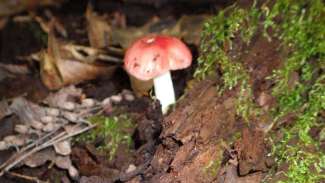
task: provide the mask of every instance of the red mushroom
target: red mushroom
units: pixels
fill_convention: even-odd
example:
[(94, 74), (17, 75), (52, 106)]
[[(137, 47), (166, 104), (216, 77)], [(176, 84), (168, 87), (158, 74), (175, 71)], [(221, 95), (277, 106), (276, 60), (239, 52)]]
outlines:
[(175, 103), (175, 97), (173, 85), (170, 73), (170, 70), (175, 70), (182, 69), (186, 68), (190, 66), (192, 61), (192, 55), (188, 47), (181, 41), (175, 37), (159, 35), (152, 35), (150, 36), (146, 36), (135, 41), (128, 49), (125, 56), (124, 61), (124, 66), (127, 72), (131, 75), (140, 80), (148, 80), (153, 79), (154, 83), (155, 94), (157, 98), (160, 102), (162, 106), (163, 113), (166, 113), (169, 105)]

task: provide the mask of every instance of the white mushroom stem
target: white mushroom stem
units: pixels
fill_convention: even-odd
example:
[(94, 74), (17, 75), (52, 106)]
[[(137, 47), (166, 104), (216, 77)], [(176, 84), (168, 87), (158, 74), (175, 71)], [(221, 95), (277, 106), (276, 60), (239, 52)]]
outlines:
[(156, 97), (160, 102), (162, 109), (162, 113), (165, 114), (166, 114), (170, 105), (175, 103), (175, 96), (173, 84), (170, 72), (169, 71), (153, 79), (154, 85), (155, 95)]

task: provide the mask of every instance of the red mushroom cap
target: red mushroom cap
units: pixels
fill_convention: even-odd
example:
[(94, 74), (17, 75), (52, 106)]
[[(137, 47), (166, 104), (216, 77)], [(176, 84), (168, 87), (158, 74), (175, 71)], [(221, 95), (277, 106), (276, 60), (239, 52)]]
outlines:
[(152, 35), (150, 36), (146, 36), (137, 40), (130, 46), (126, 52), (124, 60), (124, 66), (128, 73), (141, 80), (149, 80), (154, 78), (170, 70), (182, 69), (190, 66), (192, 61), (192, 56), (190, 51), (184, 43), (178, 39), (173, 37), (168, 36), (156, 35)]

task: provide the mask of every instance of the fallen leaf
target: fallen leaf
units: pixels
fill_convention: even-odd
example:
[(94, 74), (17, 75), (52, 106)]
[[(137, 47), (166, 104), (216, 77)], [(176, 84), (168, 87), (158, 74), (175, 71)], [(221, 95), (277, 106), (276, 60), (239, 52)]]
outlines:
[(72, 165), (72, 164), (71, 160), (69, 156), (57, 156), (55, 160), (55, 162), (56, 166), (62, 169), (68, 170)]
[(98, 48), (104, 48), (108, 46), (110, 41), (111, 33), (111, 28), (107, 20), (103, 17), (96, 14), (93, 10), (91, 3), (89, 3), (87, 7), (86, 13), (87, 25), (88, 37), (90, 44), (91, 47)]
[[(72, 52), (77, 50), (71, 48), (73, 45), (61, 42), (55, 37), (54, 33), (53, 26), (50, 26), (50, 31), (48, 37), (48, 47), (47, 51), (42, 51), (41, 68), (41, 77), (44, 84), (50, 89), (58, 89), (64, 86), (71, 84), (76, 84), (88, 80), (94, 79), (98, 77), (104, 75), (108, 77), (112, 75), (115, 70), (117, 66), (104, 64), (92, 63), (97, 57), (96, 53), (87, 57), (82, 57), (82, 53)], [(76, 46), (77, 48), (80, 48), (80, 46)], [(86, 60), (79, 60), (83, 58)], [(91, 59), (91, 61), (88, 60)]]
[(159, 19), (156, 17), (152, 18), (149, 22), (141, 27), (130, 27), (124, 28), (116, 27), (112, 27), (112, 33), (111, 39), (112, 39), (110, 44), (115, 45), (119, 45), (125, 49), (129, 47), (130, 44), (140, 37), (149, 34), (163, 34), (177, 37), (184, 40), (186, 43), (191, 44), (199, 45), (201, 32), (203, 27), (204, 22), (210, 18), (206, 15), (192, 15), (190, 16), (182, 16), (179, 20), (167, 19)]
[(65, 156), (70, 154), (71, 152), (71, 142), (68, 140), (64, 141), (62, 141), (54, 144), (54, 146), (55, 152), (61, 155), (64, 155)]
[(40, 166), (44, 164), (48, 161), (54, 162), (55, 160), (56, 156), (55, 152), (51, 149), (47, 149), (43, 150), (34, 154), (33, 156), (30, 156), (24, 160), (24, 164), (28, 166), (33, 168), (36, 167)]
[(24, 124), (28, 125), (28, 126), (32, 125), (33, 122), (37, 122), (41, 121), (41, 117), (45, 116), (45, 110), (41, 107), (33, 103), (28, 101), (25, 98), (21, 97), (17, 97), (19, 98), (15, 98), (10, 106), (10, 110), (19, 117), (20, 121)]
[(46, 103), (50, 106), (55, 107), (62, 108), (66, 108), (67, 102), (75, 102), (81, 99), (82, 95), (82, 90), (78, 88), (77, 89), (74, 85), (70, 85), (72, 86), (65, 87), (61, 89), (57, 92), (49, 94), (49, 96), (43, 101)]

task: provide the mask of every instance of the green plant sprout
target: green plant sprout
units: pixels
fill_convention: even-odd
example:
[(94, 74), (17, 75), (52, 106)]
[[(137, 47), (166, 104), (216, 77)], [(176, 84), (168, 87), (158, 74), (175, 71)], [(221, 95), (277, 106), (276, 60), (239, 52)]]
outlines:
[(96, 128), (80, 136), (75, 140), (78, 142), (86, 142), (91, 143), (99, 139), (103, 141), (97, 148), (100, 152), (108, 152), (108, 156), (110, 160), (113, 158), (119, 146), (123, 144), (129, 147), (133, 144), (131, 136), (130, 131), (133, 127), (132, 121), (125, 115), (121, 115), (117, 117), (94, 116), (89, 119), (92, 123), (97, 124)]

